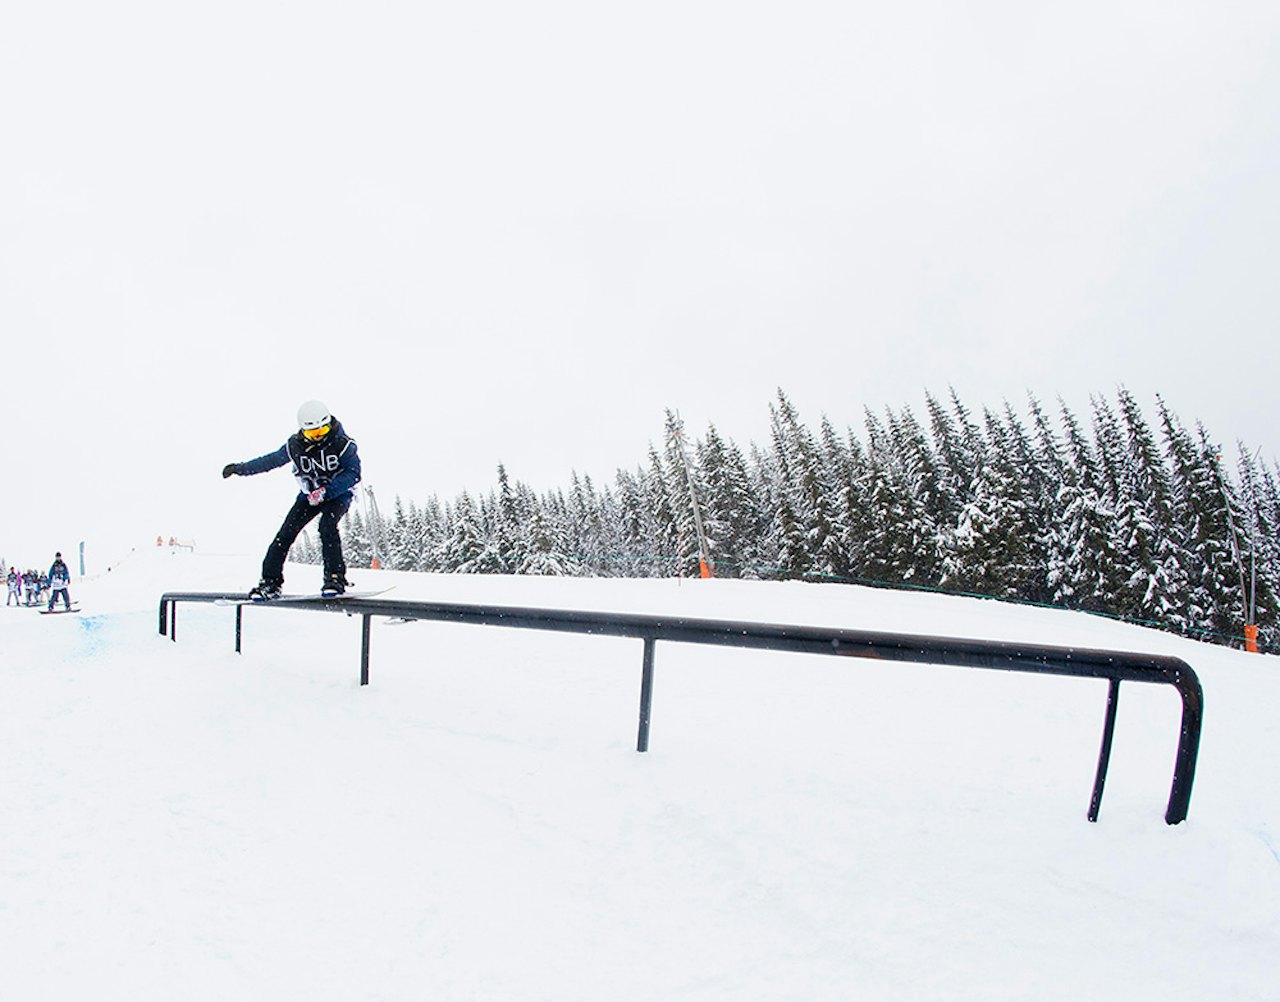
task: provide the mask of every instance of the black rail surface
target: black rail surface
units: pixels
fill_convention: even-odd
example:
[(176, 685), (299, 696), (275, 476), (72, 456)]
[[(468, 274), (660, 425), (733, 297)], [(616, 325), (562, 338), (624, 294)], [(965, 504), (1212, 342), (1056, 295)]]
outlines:
[[(695, 619), (667, 616), (379, 599), (317, 599), (252, 604), (254, 609), (336, 612), (362, 616), (361, 685), (369, 684), (370, 622), (375, 616), (634, 638), (644, 641), (637, 751), (647, 752), (652, 699), (655, 646), (657, 641), (713, 645), (1103, 679), (1110, 681), (1100, 754), (1088, 818), (1096, 822), (1109, 762), (1120, 684), (1123, 680), (1175, 686), (1182, 700), (1181, 728), (1165, 821), (1172, 826), (1186, 819), (1194, 779), (1203, 713), (1203, 694), (1197, 675), (1187, 663), (1175, 657), (1128, 652), (828, 628)], [(159, 608), (159, 632), (176, 640), (177, 603), (210, 603), (242, 600), (244, 595), (200, 592), (163, 593)], [(244, 605), (235, 606), (235, 650), (241, 650)]]

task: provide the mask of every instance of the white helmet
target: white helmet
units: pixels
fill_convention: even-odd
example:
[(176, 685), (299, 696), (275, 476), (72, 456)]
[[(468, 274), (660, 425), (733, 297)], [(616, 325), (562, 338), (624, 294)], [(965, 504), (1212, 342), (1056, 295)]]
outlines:
[(331, 415), (327, 406), (319, 400), (309, 400), (300, 406), (297, 413), (297, 417), (299, 428), (304, 431), (318, 429), (331, 423)]

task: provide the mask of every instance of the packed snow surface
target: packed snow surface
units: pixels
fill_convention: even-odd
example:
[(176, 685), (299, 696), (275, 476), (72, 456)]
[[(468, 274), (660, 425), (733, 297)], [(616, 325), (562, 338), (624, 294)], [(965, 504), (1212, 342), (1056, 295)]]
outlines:
[[(358, 588), (393, 585), (399, 598), (647, 612), (1013, 640), (1173, 654), (1194, 666), (1206, 692), (1203, 740), (1188, 822), (1164, 824), (1181, 711), (1171, 686), (1123, 685), (1112, 762), (1099, 823), (1086, 821), (1107, 696), (1104, 681), (658, 643), (650, 751), (636, 753), (641, 657), (639, 641), (446, 624), (373, 622), (370, 686), (359, 686), (360, 618), (305, 611), (245, 609), (243, 654), (235, 654), (233, 609), (180, 605), (176, 643), (157, 634), (161, 592), (243, 590), (257, 579), (257, 558), (140, 549), (106, 573), (71, 584), (82, 613), (50, 617), (11, 607), (0, 618), (0, 812), (0, 997), (16, 1000), (663, 1000), (1276, 1000), (1280, 987), (1280, 662), (1088, 616), (959, 598), (799, 583), (531, 579), (352, 572)], [(288, 588), (312, 591), (320, 570), (290, 565)]]

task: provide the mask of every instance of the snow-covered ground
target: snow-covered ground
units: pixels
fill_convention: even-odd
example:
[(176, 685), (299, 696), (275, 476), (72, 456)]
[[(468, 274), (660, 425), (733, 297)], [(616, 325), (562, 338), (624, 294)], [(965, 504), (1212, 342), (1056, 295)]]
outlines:
[[(1105, 708), (1106, 682), (658, 644), (650, 752), (635, 752), (641, 658), (639, 641), (427, 623), (374, 625), (371, 686), (358, 686), (360, 620), (337, 615), (246, 609), (243, 655), (234, 654), (231, 609), (182, 605), (177, 644), (158, 636), (156, 607), (162, 590), (241, 590), (257, 579), (257, 558), (140, 550), (100, 577), (72, 582), (83, 614), (54, 617), (8, 608), (0, 619), (0, 997), (9, 1000), (593, 1000), (1277, 1000), (1280, 987), (1280, 662), (1081, 615), (955, 598), (806, 584), (440, 577), (356, 570), (359, 587), (394, 582), (396, 596), (838, 625), (1173, 653), (1193, 665), (1205, 686), (1205, 728), (1188, 822), (1163, 824), (1179, 724), (1178, 696), (1168, 686), (1123, 686), (1111, 769), (1098, 825), (1085, 820)], [(311, 589), (319, 569), (289, 567), (291, 589)]]

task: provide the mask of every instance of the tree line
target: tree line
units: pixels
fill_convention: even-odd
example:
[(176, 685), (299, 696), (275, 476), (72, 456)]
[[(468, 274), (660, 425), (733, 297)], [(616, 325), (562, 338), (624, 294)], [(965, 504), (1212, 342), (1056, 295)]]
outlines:
[[(646, 461), (603, 485), (574, 473), (567, 487), (538, 494), (497, 466), (497, 483), (481, 494), (465, 491), (452, 500), (396, 501), (390, 512), (354, 505), (343, 526), (349, 561), (424, 572), (647, 577), (697, 575), (704, 546), (718, 577), (835, 581), (976, 595), (1094, 612), (1223, 643), (1239, 643), (1245, 622), (1255, 622), (1263, 648), (1276, 647), (1276, 590), (1280, 580), (1280, 472), (1238, 441), (1231, 466), (1200, 423), (1187, 427), (1159, 398), (1153, 420), (1123, 387), (1113, 400), (1092, 396), (1087, 424), (1060, 400), (1052, 415), (1031, 395), (1025, 417), (1008, 405), (974, 414), (951, 392), (945, 399), (928, 394), (923, 419), (909, 408), (864, 413), (861, 433), (823, 419), (811, 428), (781, 390), (770, 408), (770, 441), (743, 449), (712, 427), (690, 442), (677, 415), (667, 411), (662, 447), (650, 446)], [(306, 533), (297, 558), (319, 563), (318, 543)]]

